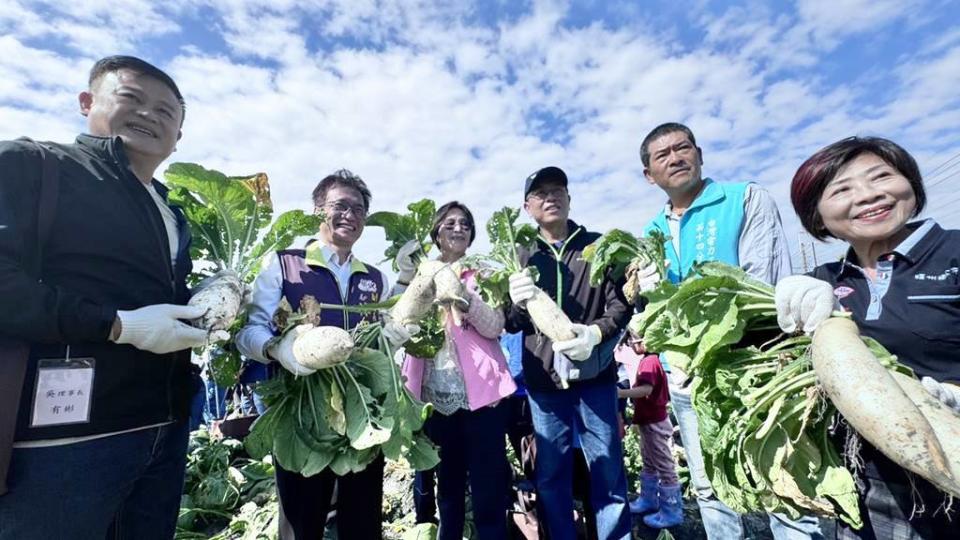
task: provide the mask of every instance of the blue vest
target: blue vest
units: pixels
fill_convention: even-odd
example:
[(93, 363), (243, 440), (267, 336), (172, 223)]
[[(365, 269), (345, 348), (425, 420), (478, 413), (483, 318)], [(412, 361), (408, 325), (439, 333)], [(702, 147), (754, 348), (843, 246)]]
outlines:
[[(283, 275), (282, 294), (294, 309), (298, 308), (303, 297), (308, 294), (312, 295), (321, 303), (340, 305), (356, 305), (381, 302), (384, 296), (382, 275), (376, 268), (369, 266), (354, 258), (351, 264), (351, 271), (346, 298), (341, 297), (340, 288), (334, 273), (328, 268), (319, 247), (319, 243), (312, 243), (306, 250), (300, 249), (278, 251)], [(337, 309), (322, 309), (320, 319), (321, 326), (338, 326), (348, 330), (359, 324), (363, 317), (361, 313), (350, 313)]]
[[(665, 247), (670, 264), (667, 278), (674, 283), (678, 283), (687, 276), (696, 262), (707, 261), (717, 261), (739, 266), (738, 248), (740, 235), (744, 218), (744, 198), (748, 182), (720, 184), (707, 177), (703, 190), (680, 220), (679, 234), (680, 255), (675, 252), (672, 240), (668, 240)], [(672, 236), (663, 208), (645, 229), (645, 235), (655, 228), (668, 237)]]

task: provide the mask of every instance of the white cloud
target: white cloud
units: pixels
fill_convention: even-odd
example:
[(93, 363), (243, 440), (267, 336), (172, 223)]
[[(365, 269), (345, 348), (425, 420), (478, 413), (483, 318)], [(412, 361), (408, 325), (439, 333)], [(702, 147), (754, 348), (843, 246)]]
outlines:
[[(795, 11), (776, 12), (762, 4), (693, 16), (688, 33), (703, 34), (703, 41), (680, 42), (681, 28), (650, 27), (640, 18), (615, 27), (597, 22), (567, 26), (568, 5), (557, 2), (536, 2), (517, 18), (498, 16), (493, 27), (471, 22), (483, 3), (467, 6), (428, 2), (321, 0), (311, 2), (227, 0), (157, 5), (143, 0), (124, 0), (118, 12), (101, 0), (86, 13), (70, 5), (12, 3), (0, 8), (0, 108), (5, 138), (25, 134), (68, 140), (82, 125), (74, 102), (96, 54), (125, 47), (158, 60), (176, 78), (189, 103), (184, 138), (172, 160), (196, 161), (233, 174), (268, 171), (279, 208), (308, 207), (311, 188), (324, 175), (346, 166), (370, 182), (376, 208), (397, 210), (417, 198), (458, 199), (470, 205), (481, 220), (505, 204), (520, 205), (522, 179), (539, 167), (552, 163), (566, 168), (572, 182), (574, 218), (598, 230), (616, 226), (636, 230), (659, 209), (665, 197), (644, 181), (637, 148), (646, 132), (661, 121), (688, 121), (705, 151), (705, 172), (720, 180), (757, 179), (777, 197), (792, 239), (798, 227), (788, 202), (788, 183), (800, 162), (822, 145), (856, 132), (879, 133), (904, 142), (920, 156), (938, 156), (960, 146), (956, 141), (960, 48), (953, 33), (919, 39), (916, 52), (905, 43), (900, 57), (855, 80), (827, 79), (818, 69), (839, 47), (858, 46), (878, 29), (903, 21), (922, 26), (910, 13), (915, 3), (873, 2), (866, 15), (860, 1), (801, 3)], [(376, 261), (383, 250), (379, 231), (369, 231), (358, 251)], [(68, 48), (43, 44), (47, 36), (54, 36)]]

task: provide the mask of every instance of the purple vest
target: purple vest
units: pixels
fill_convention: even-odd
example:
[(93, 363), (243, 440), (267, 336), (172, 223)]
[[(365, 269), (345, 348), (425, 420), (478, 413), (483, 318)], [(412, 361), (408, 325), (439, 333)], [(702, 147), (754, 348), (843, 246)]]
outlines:
[[(342, 305), (358, 305), (383, 301), (383, 276), (376, 268), (363, 264), (365, 271), (354, 271), (350, 277), (346, 298), (342, 298), (337, 279), (331, 270), (322, 266), (310, 266), (306, 260), (306, 251), (302, 249), (278, 251), (283, 277), (282, 294), (294, 309), (298, 308), (303, 297), (308, 294), (313, 295), (320, 303)], [(323, 309), (321, 313), (321, 326), (338, 326), (349, 330), (358, 324), (364, 316), (358, 313), (349, 313), (336, 309)]]

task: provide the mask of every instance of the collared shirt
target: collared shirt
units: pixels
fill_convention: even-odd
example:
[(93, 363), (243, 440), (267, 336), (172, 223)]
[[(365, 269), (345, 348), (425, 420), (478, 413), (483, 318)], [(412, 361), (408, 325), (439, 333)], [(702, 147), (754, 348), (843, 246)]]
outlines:
[[(767, 283), (774, 284), (781, 279), (792, 274), (788, 245), (776, 204), (770, 193), (755, 184), (748, 184), (744, 196), (744, 219), (741, 226), (738, 247), (738, 257), (741, 268), (753, 277)], [(674, 215), (672, 204), (667, 200), (664, 211), (674, 249), (680, 256), (680, 226), (681, 216)]]
[(834, 286), (834, 293), (843, 309), (849, 311), (863, 334), (877, 340), (903, 363), (913, 368), (918, 376), (929, 376), (940, 381), (960, 381), (960, 242), (960, 231), (943, 229), (931, 219), (907, 225), (913, 232), (892, 251), (881, 255), (878, 259), (876, 280), (872, 280), (866, 275), (851, 249), (842, 261), (821, 265), (811, 273), (813, 277), (829, 282)]
[[(263, 363), (271, 362), (263, 350), (265, 345), (276, 334), (272, 320), (283, 295), (283, 274), (279, 257), (274, 254), (265, 259), (263, 269), (254, 282), (247, 325), (237, 333), (235, 341), (238, 349), (242, 355)], [(328, 246), (321, 244), (320, 253), (329, 270), (334, 274), (339, 286), (341, 297), (346, 297), (353, 266), (354, 258), (352, 252), (345, 261), (341, 264), (335, 251)], [(384, 273), (383, 278), (383, 291), (389, 290), (388, 279)]]

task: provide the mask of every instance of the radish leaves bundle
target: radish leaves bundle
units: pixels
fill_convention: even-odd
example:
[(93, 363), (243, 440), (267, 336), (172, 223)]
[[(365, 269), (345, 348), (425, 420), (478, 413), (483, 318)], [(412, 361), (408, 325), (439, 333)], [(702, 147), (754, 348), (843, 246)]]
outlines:
[[(433, 218), (436, 211), (436, 203), (428, 198), (407, 205), (408, 212), (404, 214), (384, 211), (372, 214), (367, 218), (366, 225), (383, 228), (388, 245), (385, 251), (385, 261), (389, 260), (393, 264), (394, 270), (398, 270), (395, 259), (400, 249), (409, 241), (416, 240), (420, 245), (420, 250), (412, 257), (419, 268), (426, 260), (433, 245), (430, 238)], [(403, 345), (408, 353), (419, 358), (433, 358), (443, 345), (444, 337), (439, 311), (435, 309), (420, 309), (405, 304), (423, 304), (432, 303), (435, 290), (432, 285), (432, 280), (414, 278), (408, 287), (409, 293), (401, 306), (395, 309), (403, 313), (398, 317), (404, 322), (417, 323), (420, 327), (420, 332)], [(422, 294), (417, 294), (420, 289), (425, 289)]]
[[(777, 329), (773, 287), (750, 278), (740, 269), (720, 263), (708, 263), (698, 266), (694, 276), (678, 285), (664, 284), (646, 295), (650, 303), (630, 323), (631, 331), (643, 337), (648, 349), (665, 353), (668, 362), (694, 377), (691, 392), (692, 407), (697, 411), (706, 472), (719, 499), (738, 512), (757, 511), (782, 512), (794, 517), (811, 513), (837, 517), (857, 528), (861, 525), (856, 486), (828, 435), (836, 410), (820, 389), (809, 355), (811, 339), (806, 336), (785, 336)], [(893, 357), (874, 341), (865, 340), (887, 369), (899, 369)]]
[[(396, 366), (384, 351), (388, 350), (381, 337), (379, 324), (363, 322), (347, 334), (352, 344), (344, 362), (331, 362), (311, 375), (299, 378), (286, 371), (256, 387), (269, 409), (254, 424), (245, 442), (248, 452), (253, 456), (262, 456), (272, 452), (281, 466), (307, 476), (315, 475), (328, 467), (337, 475), (363, 470), (381, 451), (389, 459), (397, 460), (403, 457), (416, 469), (432, 468), (440, 460), (436, 449), (420, 430), (432, 407), (413, 398), (404, 386)], [(321, 304), (307, 295), (295, 313), (285, 301), (274, 318), (282, 332), (309, 328), (310, 333), (325, 329), (348, 333), (336, 327), (314, 327), (321, 309), (340, 309), (372, 313), (390, 305), (332, 306)]]
[(366, 226), (382, 227), (389, 244), (385, 252), (384, 262), (390, 261), (395, 271), (397, 270), (395, 259), (401, 247), (411, 240), (417, 240), (420, 244), (420, 253), (414, 256), (414, 262), (418, 263), (424, 261), (432, 247), (430, 236), (433, 218), (436, 211), (436, 204), (431, 199), (422, 199), (407, 206), (408, 212), (404, 214), (386, 211), (376, 212), (368, 216), (366, 220)]
[[(248, 176), (234, 177), (190, 163), (174, 163), (165, 172), (165, 178), (171, 188), (169, 201), (182, 208), (193, 233), (191, 256), (193, 260), (205, 262), (192, 278), (195, 283), (207, 278), (206, 286), (190, 300), (189, 304), (209, 307), (207, 315), (191, 323), (208, 331), (227, 330), (232, 334), (244, 324), (244, 293), (247, 285), (253, 281), (262, 257), (274, 251), (287, 248), (297, 236), (313, 235), (318, 229), (323, 218), (296, 210), (283, 213), (271, 223), (273, 212), (267, 175), (260, 173)], [(211, 347), (205, 352), (210, 358), (211, 371), (218, 384), (231, 387), (238, 380), (241, 359), (231, 344), (221, 347)]]
[(590, 263), (590, 284), (596, 287), (601, 283), (608, 268), (615, 280), (627, 275), (627, 281), (622, 289), (628, 301), (634, 305), (639, 305), (640, 297), (636, 276), (636, 271), (645, 267), (652, 263), (656, 265), (661, 278), (666, 277), (665, 257), (665, 245), (670, 239), (657, 229), (653, 229), (647, 236), (639, 238), (628, 232), (618, 229), (612, 229), (583, 250), (583, 259)]

